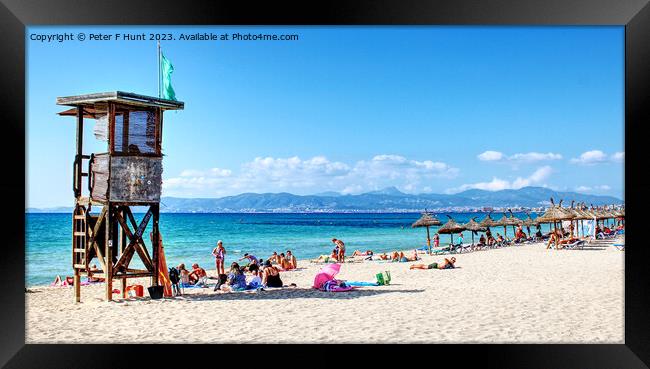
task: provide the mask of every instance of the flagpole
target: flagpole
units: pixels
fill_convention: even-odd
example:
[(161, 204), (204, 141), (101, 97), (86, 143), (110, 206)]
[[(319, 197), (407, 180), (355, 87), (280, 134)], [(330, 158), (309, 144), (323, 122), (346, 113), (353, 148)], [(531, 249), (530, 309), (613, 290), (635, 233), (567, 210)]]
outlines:
[(161, 95), (161, 55), (160, 42), (158, 39), (157, 43), (157, 47), (158, 65), (158, 73), (157, 77), (158, 85), (158, 96), (160, 99)]

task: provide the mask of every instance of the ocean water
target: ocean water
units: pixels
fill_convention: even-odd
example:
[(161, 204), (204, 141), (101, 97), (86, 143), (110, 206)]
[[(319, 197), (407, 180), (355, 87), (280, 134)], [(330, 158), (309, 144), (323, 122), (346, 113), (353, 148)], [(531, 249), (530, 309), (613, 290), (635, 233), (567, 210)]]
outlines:
[[(245, 252), (266, 259), (273, 251), (284, 252), (291, 249), (298, 259), (315, 258), (322, 254), (329, 254), (333, 248), (331, 238), (339, 238), (345, 242), (347, 256), (356, 249), (386, 252), (402, 249), (418, 248), (426, 245), (426, 228), (411, 228), (411, 224), (421, 216), (417, 213), (381, 214), (181, 214), (161, 213), (160, 225), (168, 266), (184, 263), (188, 266), (195, 262), (207, 269), (214, 269), (214, 259), (210, 253), (218, 240), (222, 240), (226, 249), (226, 265), (242, 257)], [(72, 275), (71, 259), (72, 214), (51, 214), (27, 213), (26, 218), (26, 282), (28, 286), (49, 284), (58, 275)], [(451, 213), (455, 221), (463, 223), (476, 216), (479, 221), (485, 217), (484, 213)], [(142, 267), (136, 253), (131, 264), (134, 268)], [(448, 235), (441, 235), (441, 246), (451, 240)], [(470, 232), (464, 232), (465, 242), (471, 241)], [(493, 233), (502, 233), (503, 227), (498, 227)], [(138, 223), (143, 214), (134, 214)], [(512, 227), (508, 227), (508, 235), (513, 236)], [(431, 237), (435, 232), (438, 227), (431, 227)], [(443, 223), (447, 216), (438, 214)], [(549, 230), (548, 225), (543, 225), (543, 231)], [(523, 219), (525, 214), (514, 214)], [(144, 235), (151, 231), (149, 226)], [(147, 236), (144, 241), (149, 245)]]

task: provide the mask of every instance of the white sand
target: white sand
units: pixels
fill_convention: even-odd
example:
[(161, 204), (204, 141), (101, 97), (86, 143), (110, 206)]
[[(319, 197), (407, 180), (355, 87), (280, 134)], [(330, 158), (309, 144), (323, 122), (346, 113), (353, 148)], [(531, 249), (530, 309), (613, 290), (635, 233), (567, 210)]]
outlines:
[[(82, 287), (82, 303), (73, 304), (73, 288), (31, 287), (32, 293), (26, 293), (26, 343), (80, 343), (147, 342), (202, 342), (299, 343), (303, 342), (482, 343), (624, 343), (624, 253), (611, 247), (603, 250), (547, 250), (539, 244), (454, 255), (460, 268), (453, 270), (409, 270), (410, 263), (391, 263), (369, 262), (344, 264), (338, 277), (346, 280), (373, 281), (376, 273), (388, 269), (392, 275), (391, 286), (366, 287), (343, 293), (327, 293), (310, 289), (314, 276), (321, 265), (302, 261), (303, 270), (281, 273), (284, 284), (296, 283), (299, 287), (252, 293), (218, 294), (209, 289), (185, 289), (186, 296), (159, 300), (144, 298), (103, 302), (104, 285)], [(424, 256), (424, 262), (441, 261), (444, 256)]]

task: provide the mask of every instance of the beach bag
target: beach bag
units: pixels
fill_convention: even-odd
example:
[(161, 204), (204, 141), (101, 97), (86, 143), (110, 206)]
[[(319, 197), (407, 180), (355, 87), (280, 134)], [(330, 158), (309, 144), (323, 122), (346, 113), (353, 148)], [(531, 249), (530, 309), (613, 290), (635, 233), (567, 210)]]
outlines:
[(390, 272), (388, 271), (383, 272), (385, 273), (380, 273), (376, 274), (377, 282), (378, 285), (389, 285), (391, 280)]

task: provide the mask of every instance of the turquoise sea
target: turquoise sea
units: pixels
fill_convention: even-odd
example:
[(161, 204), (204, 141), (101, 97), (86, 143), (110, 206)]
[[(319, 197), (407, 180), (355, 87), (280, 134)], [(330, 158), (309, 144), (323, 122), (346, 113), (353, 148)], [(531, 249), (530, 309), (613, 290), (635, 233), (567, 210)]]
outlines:
[[(300, 259), (316, 258), (321, 254), (329, 254), (333, 248), (331, 238), (339, 238), (345, 242), (348, 256), (356, 249), (380, 252), (426, 246), (426, 230), (422, 228), (411, 229), (411, 224), (421, 216), (417, 213), (349, 214), (187, 214), (162, 213), (160, 223), (168, 266), (184, 263), (188, 266), (195, 262), (207, 269), (214, 269), (214, 261), (211, 252), (219, 239), (223, 240), (227, 253), (226, 258), (227, 264), (239, 258), (246, 252), (266, 259), (273, 251), (284, 252), (291, 250)], [(60, 213), (45, 214), (29, 212), (26, 216), (26, 282), (28, 286), (49, 284), (57, 275), (72, 275), (71, 259), (72, 215)], [(476, 216), (478, 221), (484, 218), (484, 213), (453, 213), (452, 218), (461, 224)], [(449, 235), (441, 235), (441, 244), (449, 243)], [(470, 232), (465, 232), (465, 243), (471, 240)], [(442, 214), (436, 214), (444, 222), (448, 218)], [(492, 214), (493, 219), (500, 218), (502, 214)], [(139, 266), (135, 256), (132, 265)], [(508, 227), (508, 234), (512, 237), (512, 228)], [(144, 214), (135, 214), (138, 221)], [(503, 227), (492, 231), (502, 233)], [(431, 227), (432, 237), (437, 227)], [(523, 219), (525, 214), (514, 214)], [(547, 230), (549, 225), (544, 225), (542, 230)], [(144, 234), (149, 234), (150, 228)]]

